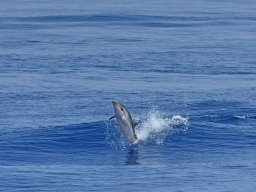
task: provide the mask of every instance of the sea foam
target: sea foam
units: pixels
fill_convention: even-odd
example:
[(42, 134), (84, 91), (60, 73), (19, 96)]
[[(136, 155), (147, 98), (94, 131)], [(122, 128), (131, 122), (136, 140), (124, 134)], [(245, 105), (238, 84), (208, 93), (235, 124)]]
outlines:
[(176, 132), (185, 131), (188, 129), (189, 122), (189, 118), (187, 117), (183, 117), (179, 115), (174, 115), (170, 117), (164, 117), (164, 116), (160, 111), (153, 109), (148, 114), (147, 118), (140, 123), (136, 129), (136, 133), (138, 137), (138, 139), (145, 142), (149, 141), (152, 142), (152, 141), (158, 144), (162, 144), (167, 136)]

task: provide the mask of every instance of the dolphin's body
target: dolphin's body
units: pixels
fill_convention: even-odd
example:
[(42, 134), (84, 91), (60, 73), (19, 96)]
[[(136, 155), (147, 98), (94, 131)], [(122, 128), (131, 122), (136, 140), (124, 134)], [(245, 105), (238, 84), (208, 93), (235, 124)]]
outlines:
[(123, 133), (128, 140), (133, 144), (134, 144), (138, 143), (138, 139), (135, 133), (135, 129), (134, 129), (137, 124), (137, 123), (134, 122), (129, 112), (125, 107), (125, 106), (120, 103), (116, 102), (117, 101), (112, 101), (114, 107), (115, 115), (114, 117), (116, 117), (117, 121), (119, 124)]

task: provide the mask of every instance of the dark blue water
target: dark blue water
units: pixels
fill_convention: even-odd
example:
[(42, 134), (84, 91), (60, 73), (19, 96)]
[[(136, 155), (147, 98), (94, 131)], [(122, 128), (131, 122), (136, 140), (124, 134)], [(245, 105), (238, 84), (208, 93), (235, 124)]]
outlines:
[[(0, 5), (0, 191), (184, 191), (254, 191), (256, 187), (256, 14), (256, 2), (248, 0), (210, 1), (205, 0), (189, 1), (184, 0), (178, 1), (95, 1), (69, 0), (59, 1), (42, 0), (35, 1), (1, 0)], [(141, 122), (135, 131), (143, 141), (137, 146), (131, 147), (122, 135), (116, 122), (107, 120), (114, 114), (112, 99), (122, 102), (130, 111), (133, 117)]]

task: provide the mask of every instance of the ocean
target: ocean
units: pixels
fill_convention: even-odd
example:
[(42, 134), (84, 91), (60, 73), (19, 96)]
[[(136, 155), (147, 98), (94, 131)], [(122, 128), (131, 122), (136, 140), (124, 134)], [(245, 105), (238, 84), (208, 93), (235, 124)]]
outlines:
[[(251, 0), (240, 0), (210, 1), (206, 0), (154, 1), (119, 1), (115, 0), (101, 1), (65, 0), (61, 1), (39, 0), (1, 0), (0, 5), (0, 191), (4, 192), (107, 191), (171, 191), (180, 192), (187, 191), (196, 192), (200, 191), (251, 192), (256, 189), (256, 13), (256, 2)], [(127, 141), (115, 119), (109, 120), (114, 114), (112, 99), (123, 103), (138, 123), (135, 130), (141, 142), (134, 146)]]

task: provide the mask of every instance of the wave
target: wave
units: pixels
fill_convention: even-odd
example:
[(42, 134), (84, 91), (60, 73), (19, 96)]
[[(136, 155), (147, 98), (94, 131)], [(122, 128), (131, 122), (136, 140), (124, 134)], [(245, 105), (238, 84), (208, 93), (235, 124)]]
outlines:
[[(180, 16), (173, 16), (151, 15), (125, 15), (107, 14), (105, 15), (47, 15), (43, 16), (21, 17), (0, 17), (3, 22), (0, 26), (0, 28), (7, 29), (36, 29), (53, 28), (56, 26), (60, 26), (66, 23), (65, 27), (68, 25), (76, 26), (80, 26), (84, 25), (86, 26), (90, 25), (94, 26), (99, 24), (101, 26), (108, 25), (117, 26), (115, 25), (122, 26), (150, 27), (155, 28), (177, 28), (181, 27), (183, 28), (211, 26), (244, 25), (244, 22), (254, 22), (256, 17), (237, 17), (237, 18), (225, 16), (226, 17), (210, 16), (207, 17), (203, 16), (198, 16), (192, 15), (188, 17)], [(44, 24), (48, 24), (47, 26)]]
[(256, 115), (234, 115), (235, 118), (240, 119), (256, 119)]
[[(42, 151), (50, 153), (57, 150), (60, 152), (68, 152), (72, 153), (98, 149), (111, 147), (124, 149), (130, 146), (120, 129), (116, 121), (100, 121), (94, 122), (68, 125), (64, 126), (44, 127), (33, 129), (35, 128), (26, 128), (15, 130), (11, 130), (7, 131), (1, 130), (0, 135), (0, 145), (2, 150), (6, 152), (14, 148), (23, 151)], [(251, 115), (209, 116), (202, 116), (198, 117), (194, 116), (187, 116), (175, 115), (169, 116), (156, 109), (152, 109), (146, 114), (144, 119), (140, 120), (139, 125), (135, 128), (138, 138), (142, 141), (139, 145), (145, 145), (149, 144), (158, 145), (162, 145), (166, 143), (167, 138), (174, 138), (173, 135), (185, 134), (184, 136), (187, 137), (197, 138), (202, 132), (207, 133), (204, 137), (205, 138), (211, 137), (212, 134), (215, 135), (217, 131), (222, 132), (222, 126), (233, 128), (227, 132), (240, 132), (239, 129), (255, 125), (254, 121), (256, 117), (255, 115)], [(248, 125), (247, 119), (252, 121)], [(189, 130), (189, 135), (186, 134)], [(205, 127), (210, 126), (209, 129)]]
[[(27, 128), (6, 132), (0, 132), (0, 164), (4, 165), (34, 163), (69, 163), (74, 161), (77, 163), (89, 163), (94, 164), (98, 162), (94, 157), (95, 154), (102, 156), (116, 155), (128, 150), (128, 158), (127, 163), (136, 162), (138, 149), (144, 149), (150, 153), (163, 149), (168, 152), (179, 153), (183, 151), (192, 152), (196, 151), (200, 153), (206, 151), (212, 151), (225, 149), (236, 150), (240, 148), (255, 147), (254, 143), (255, 139), (254, 118), (252, 123), (244, 123), (243, 117), (238, 117), (236, 121), (236, 127), (229, 124), (233, 122), (235, 117), (220, 119), (218, 117), (210, 120), (209, 118), (202, 119), (191, 116), (174, 115), (168, 116), (157, 109), (151, 109), (145, 116), (136, 128), (136, 132), (141, 142), (136, 146), (137, 150), (131, 150), (131, 146), (122, 133), (116, 121), (102, 121), (61, 126), (35, 128)], [(110, 157), (109, 161), (113, 161)]]
[(192, 21), (196, 22), (217, 21), (221, 21), (225, 20), (232, 21), (238, 20), (239, 21), (255, 21), (256, 17), (250, 16), (227, 16), (229, 15), (221, 16), (213, 15), (205, 17), (205, 15), (195, 15), (185, 16), (163, 15), (151, 15), (145, 14), (147, 15), (138, 14), (140, 15), (116, 14), (105, 14), (101, 15), (97, 14), (83, 14), (77, 15), (79, 14), (74, 14), (72, 15), (49, 15), (39, 16), (21, 17), (23, 16), (15, 17), (2, 17), (0, 18), (4, 21), (10, 21), (14, 20), (23, 21), (48, 22), (72, 22), (95, 21), (102, 21), (104, 22), (109, 21), (113, 22), (114, 21), (155, 21), (159, 20), (162, 21), (185, 21), (192, 22)]

